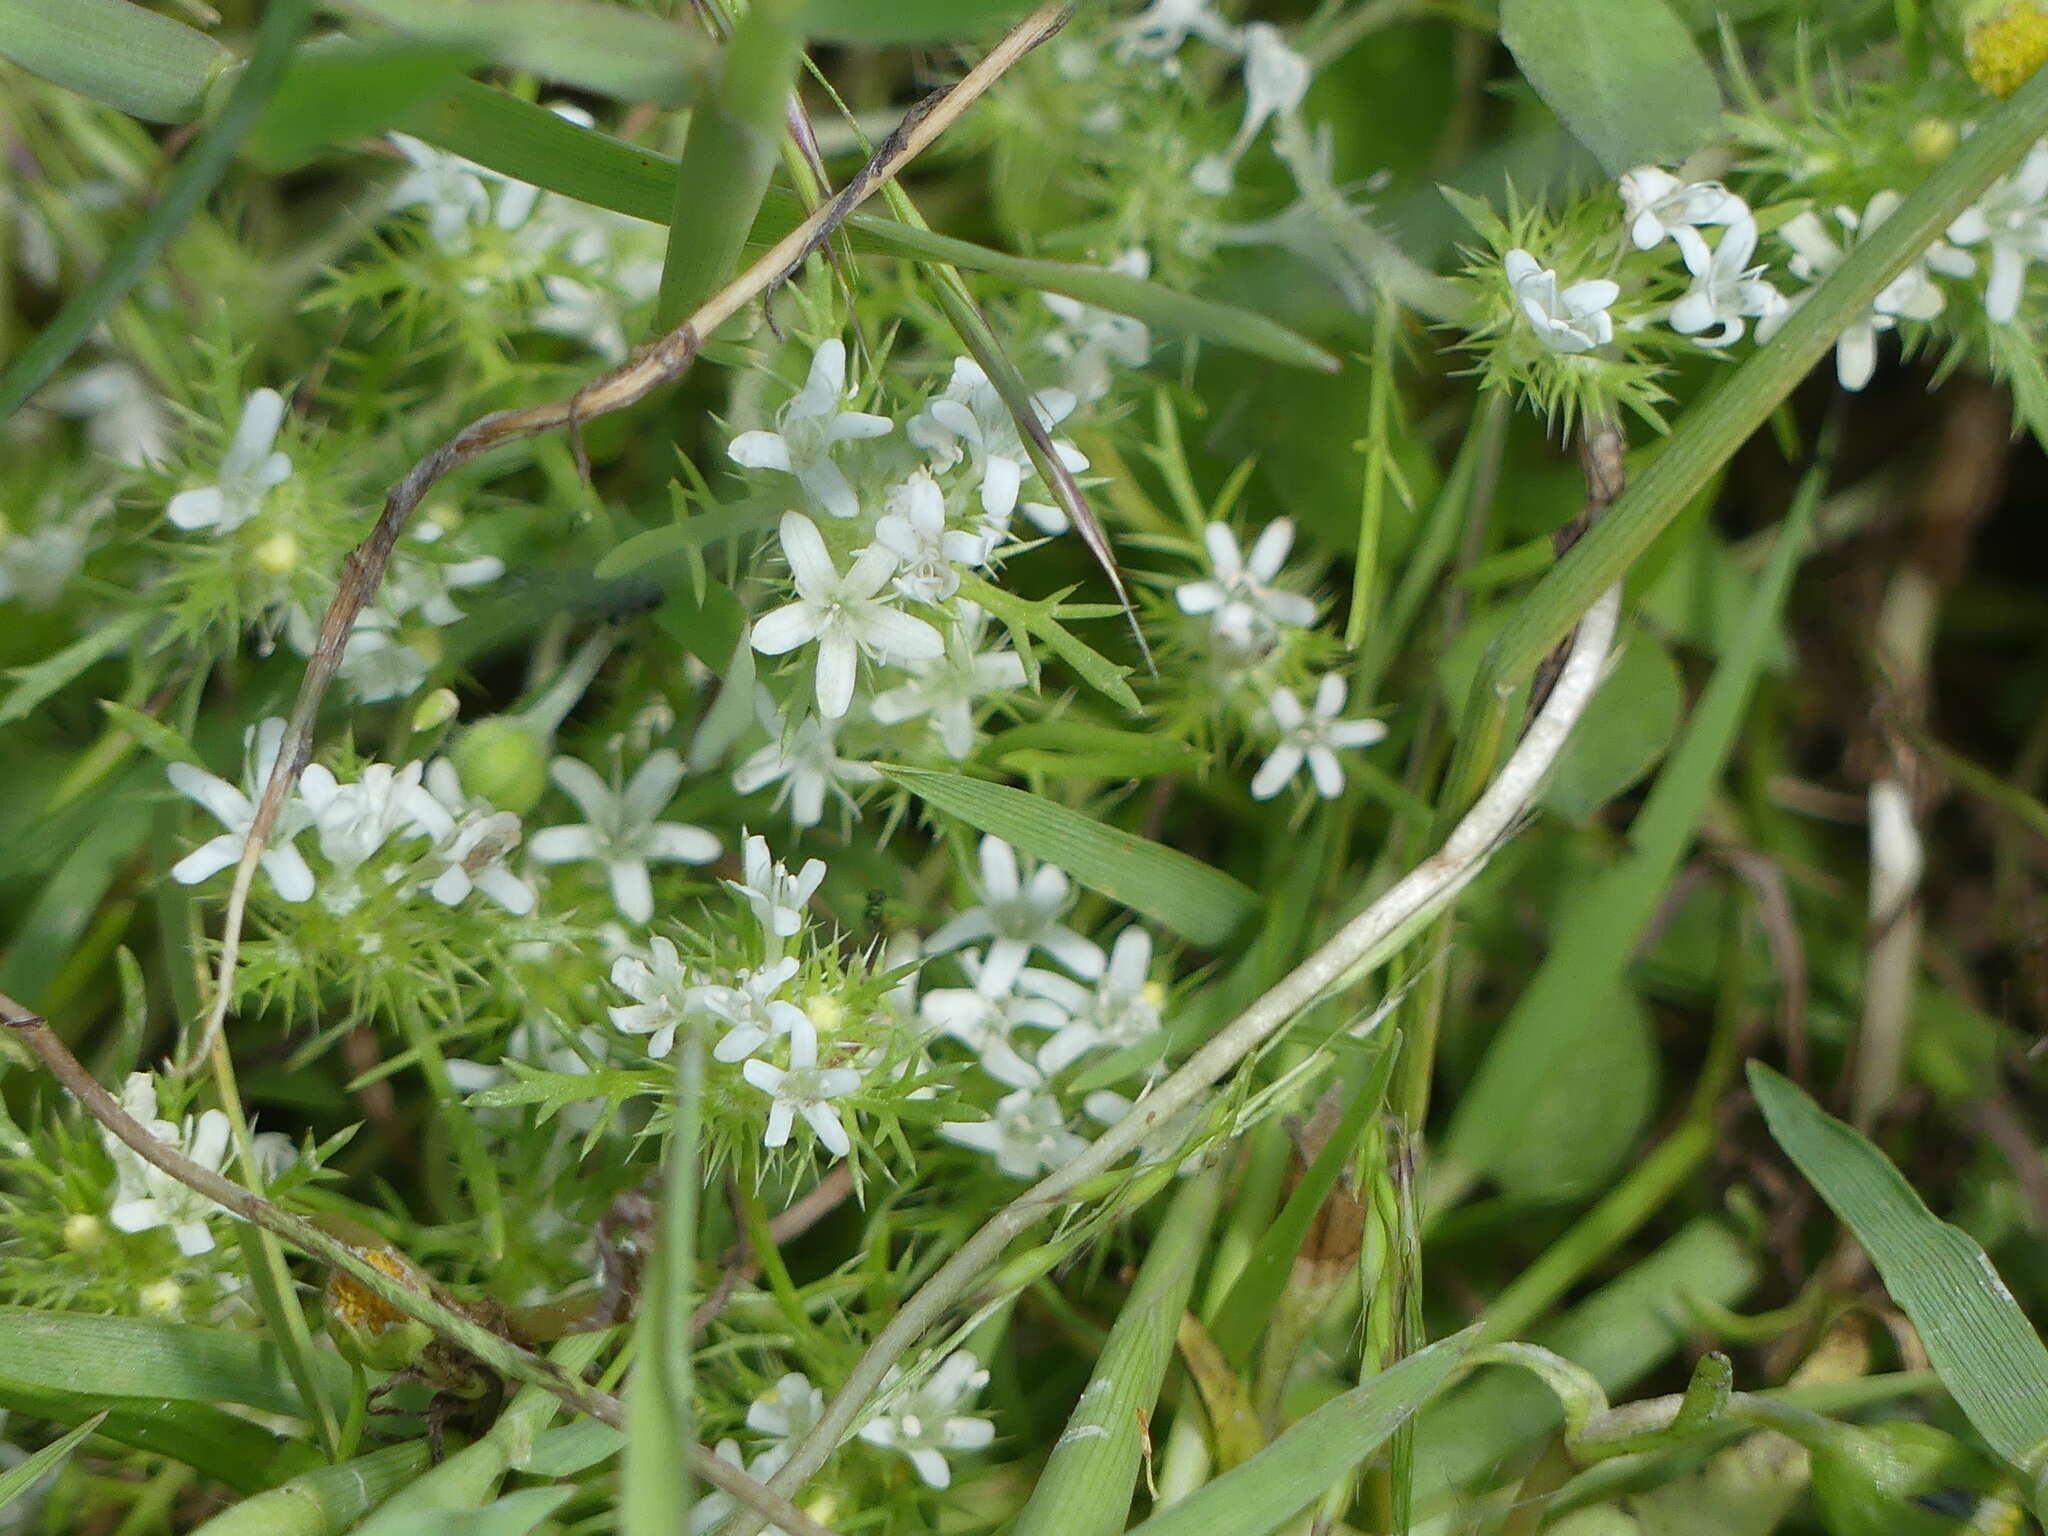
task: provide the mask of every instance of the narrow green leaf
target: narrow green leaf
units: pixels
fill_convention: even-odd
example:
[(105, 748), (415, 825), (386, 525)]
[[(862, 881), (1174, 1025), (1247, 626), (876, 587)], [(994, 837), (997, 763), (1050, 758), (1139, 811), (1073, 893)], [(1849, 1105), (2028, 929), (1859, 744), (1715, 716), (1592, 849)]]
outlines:
[[(374, 1528), (379, 1536), (526, 1536), (539, 1527), (578, 1491), (573, 1485), (524, 1489), (505, 1495), (478, 1509), (469, 1511), (423, 1511), (386, 1520), (378, 1519)], [(671, 1526), (672, 1532), (682, 1530), (683, 1526)]]
[(1176, 1195), (1084, 1389), (1010, 1536), (1116, 1536), (1125, 1529), (1142, 1452), (1143, 1422), (1155, 1407), (1166, 1370), (1174, 1359), (1176, 1333), (1221, 1200), (1223, 1170), (1219, 1165), (1186, 1181)]
[(320, 1467), (227, 1509), (194, 1532), (194, 1536), (338, 1536), (377, 1504), (419, 1476), (429, 1464), (429, 1448), (424, 1439), (392, 1445), (333, 1466)]
[(1579, 140), (1615, 177), (1642, 164), (1681, 161), (1718, 133), (1722, 106), (1719, 89), (1707, 62), (1665, 0), (1501, 0), (1501, 36), (1530, 84)]
[(16, 1501), (47, 1473), (56, 1467), (85, 1439), (99, 1429), (106, 1416), (102, 1411), (0, 1475), (0, 1513)]
[(1131, 1536), (1261, 1536), (1282, 1526), (1321, 1497), (1336, 1480), (1348, 1474), (1449, 1383), (1473, 1347), (1476, 1336), (1469, 1330), (1425, 1347), (1366, 1384), (1342, 1394), (1303, 1418), (1257, 1455), (1136, 1527)]
[(185, 762), (204, 769), (207, 764), (183, 736), (140, 710), (111, 699), (102, 699), (100, 703), (111, 724), (127, 734), (140, 746), (164, 763)]
[(1983, 1439), (2022, 1475), (2035, 1514), (2048, 1516), (2048, 1349), (1975, 1238), (1932, 1214), (1899, 1170), (1862, 1134), (1823, 1112), (1797, 1085), (1761, 1063), (1749, 1063), (1748, 1080), (1774, 1138), (1870, 1255), (1894, 1300), (1912, 1322), (1926, 1348), (1929, 1362)]
[(851, 0), (809, 0), (802, 14), (803, 31), (822, 41), (868, 45), (972, 41), (1014, 22), (1030, 9), (1030, 0)]
[(1231, 877), (1173, 849), (1099, 822), (1026, 791), (945, 772), (877, 763), (884, 775), (934, 807), (1063, 869), (1078, 882), (1169, 927), (1192, 942), (1209, 946), (1221, 944), (1258, 905), (1257, 895)]
[[(0, 1379), (36, 1388), (105, 1398), (125, 1397), (213, 1403), (228, 1402), (282, 1414), (302, 1415), (306, 1412), (275, 1345), (249, 1334), (175, 1322), (0, 1307)], [(346, 1394), (348, 1370), (338, 1356), (316, 1355), (321, 1391), (333, 1399)]]
[(366, 45), (325, 46), (303, 49), (294, 57), (277, 92), (244, 146), (245, 157), (263, 169), (277, 171), (301, 166), (323, 148), (380, 132), (446, 93), (484, 58), (479, 50), (465, 45), (400, 40)]
[(228, 49), (194, 28), (125, 0), (0, 0), (0, 54), (36, 75), (139, 118), (160, 123), (186, 123), (200, 116), (209, 87), (234, 61)]
[(173, 1459), (238, 1492), (255, 1493), (318, 1462), (319, 1453), (305, 1440), (288, 1440), (223, 1409), (206, 1404), (162, 1399), (109, 1399), (103, 1395), (60, 1392), (26, 1386), (0, 1375), (0, 1410), (60, 1423), (79, 1423), (99, 1412), (105, 1413), (99, 1432), (102, 1439)]
[[(8, 419), (68, 359), (151, 266), (216, 185), (282, 79), (292, 51), (311, 11), (311, 0), (271, 0), (257, 25), (254, 51), (235, 82), (224, 107), (170, 171), (154, 201), (132, 231), (119, 242), (92, 276), (0, 376), (0, 422)], [(128, 44), (138, 7), (120, 5), (121, 33), (100, 38), (95, 45), (109, 54)]]
[(696, 79), (711, 51), (704, 31), (686, 14), (667, 19), (625, 6), (582, 0), (326, 0), (327, 8), (381, 23), (410, 36), (477, 48), (499, 65), (604, 96), (671, 107), (689, 105)]
[(1077, 776), (1133, 779), (1199, 770), (1206, 759), (1188, 743), (1168, 737), (1125, 730), (1069, 718), (1030, 722), (997, 734), (981, 749), (985, 759), (1017, 771), (1069, 777)]
[(962, 578), (961, 593), (979, 606), (988, 610), (1010, 630), (1028, 672), (1035, 678), (1037, 665), (1028, 645), (1032, 637), (1040, 641), (1091, 686), (1134, 714), (1142, 708), (1138, 699), (1124, 679), (1130, 671), (1109, 661), (1058, 621), (1065, 591), (1043, 600), (1030, 600), (970, 573)]
[(99, 662), (121, 650), (144, 629), (151, 615), (137, 610), (102, 623), (82, 638), (28, 666), (10, 669), (7, 674), (16, 680), (0, 702), (0, 727), (28, 717), (46, 700)]
[[(553, 113), (477, 82), (463, 82), (448, 96), (415, 114), (405, 128), (429, 143), (504, 174), (591, 204), (665, 226), (671, 218), (677, 162), (567, 121)], [(1334, 373), (1340, 364), (1330, 353), (1254, 311), (1204, 300), (1146, 280), (1089, 266), (1020, 257), (869, 214), (854, 214), (844, 227), (856, 251), (947, 263), (1032, 289), (1057, 293), (1144, 321), (1165, 332), (1208, 340), (1290, 365)], [(772, 187), (750, 240), (764, 245), (791, 229), (804, 212), (792, 193)]]

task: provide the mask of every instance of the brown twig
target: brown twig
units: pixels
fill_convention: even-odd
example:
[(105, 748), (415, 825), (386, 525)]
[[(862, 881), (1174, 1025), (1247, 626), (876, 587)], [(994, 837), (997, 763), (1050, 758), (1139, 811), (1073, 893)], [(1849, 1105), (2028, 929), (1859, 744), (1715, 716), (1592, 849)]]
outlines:
[[(306, 1220), (195, 1162), (151, 1133), (93, 1078), (43, 1018), (0, 993), (0, 1024), (4, 1024), (107, 1132), (154, 1167), (241, 1218), (267, 1230), (315, 1260), (343, 1272), (393, 1308), (421, 1322), (504, 1377), (547, 1390), (572, 1409), (619, 1429), (625, 1428), (622, 1401), (566, 1373), (541, 1356), (523, 1348), (458, 1310), (451, 1300), (371, 1264), (362, 1253)], [(694, 1442), (687, 1450), (691, 1471), (795, 1536), (834, 1536), (834, 1532)]]
[(840, 194), (794, 229), (677, 327), (621, 366), (595, 378), (567, 400), (485, 415), (464, 428), (417, 463), (389, 493), (372, 532), (348, 555), (297, 696), (275, 766), (265, 785), (228, 898), (214, 992), (203, 1029), (179, 1069), (187, 1072), (207, 1056), (230, 1007), (241, 932), (256, 870), (297, 776), (310, 760), (317, 711), (338, 670), (356, 620), (375, 595), (395, 545), (426, 493), (447, 474), (493, 449), (629, 407), (688, 371), (705, 340), (752, 302), (788, 278), (854, 209), (938, 138), (1012, 66), (1064, 26), (1071, 7), (1055, 2), (1038, 7), (955, 85), (915, 106), (877, 155)]

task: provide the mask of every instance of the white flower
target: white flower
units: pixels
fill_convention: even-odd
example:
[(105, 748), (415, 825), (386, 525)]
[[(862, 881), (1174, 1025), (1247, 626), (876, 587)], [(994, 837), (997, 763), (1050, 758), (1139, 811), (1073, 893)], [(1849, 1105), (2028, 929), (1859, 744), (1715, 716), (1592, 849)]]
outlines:
[[(726, 1522), (738, 1507), (737, 1501), (724, 1491), (715, 1489), (694, 1503), (688, 1522), (688, 1536), (708, 1536)], [(774, 1446), (757, 1454), (751, 1463), (744, 1463), (736, 1440), (728, 1437), (718, 1442), (714, 1454), (729, 1465), (745, 1470), (757, 1482), (765, 1482), (779, 1469), (786, 1457), (787, 1452)], [(779, 1526), (768, 1526), (762, 1536), (787, 1536)]]
[(1241, 124), (1230, 145), (1219, 155), (1206, 156), (1194, 167), (1190, 177), (1197, 190), (1212, 196), (1228, 193), (1237, 163), (1270, 118), (1297, 113), (1311, 81), (1312, 67), (1307, 59), (1287, 45), (1278, 29), (1263, 21), (1246, 24), (1240, 35), (1244, 53), (1243, 75), (1245, 104)]
[[(108, 1220), (119, 1231), (134, 1234), (162, 1226), (170, 1229), (181, 1253), (190, 1256), (210, 1251), (215, 1243), (207, 1221), (224, 1209), (153, 1165), (103, 1130), (101, 1135), (116, 1171), (116, 1186)], [(178, 1125), (159, 1119), (154, 1081), (148, 1073), (130, 1073), (120, 1096), (122, 1107), (161, 1141), (171, 1145), (190, 1160), (216, 1173), (222, 1169), (229, 1151), (230, 1124), (225, 1113), (213, 1108)]]
[(675, 753), (665, 749), (649, 755), (620, 791), (612, 789), (586, 763), (560, 756), (551, 763), (550, 776), (585, 811), (586, 823), (542, 829), (528, 843), (534, 857), (544, 863), (592, 860), (606, 865), (614, 902), (622, 917), (643, 924), (654, 915), (649, 861), (675, 861), (702, 865), (717, 857), (721, 845), (713, 834), (692, 825), (657, 821), (682, 779), (683, 765)]
[(1673, 232), (1693, 281), (1688, 293), (1673, 306), (1669, 319), (1672, 328), (1683, 335), (1697, 335), (1718, 324), (1716, 334), (1699, 336), (1699, 345), (1720, 348), (1740, 339), (1744, 331), (1744, 317), (1766, 318), (1784, 306), (1785, 300), (1761, 275), (1765, 267), (1747, 265), (1758, 240), (1757, 226), (1746, 217), (1731, 221), (1712, 252), (1695, 230), (1682, 226)]
[(611, 983), (635, 999), (632, 1004), (609, 1006), (607, 1011), (615, 1028), (628, 1035), (648, 1035), (647, 1055), (660, 1060), (670, 1052), (675, 1034), (683, 1018), (697, 1008), (703, 990), (693, 983), (672, 941), (659, 935), (650, 940), (648, 961), (633, 955), (623, 955), (614, 961), (610, 974)]
[(740, 1061), (778, 1038), (814, 1028), (806, 1014), (794, 1004), (777, 996), (800, 969), (796, 957), (786, 956), (770, 964), (736, 973), (731, 986), (710, 986), (698, 990), (693, 1005), (722, 1019), (729, 1029), (713, 1051), (714, 1059), (723, 1062)]
[(877, 694), (870, 708), (875, 720), (888, 726), (921, 717), (927, 718), (946, 752), (955, 759), (965, 758), (975, 749), (975, 711), (982, 697), (1023, 688), (1027, 678), (1022, 659), (1007, 647), (981, 653), (974, 650), (982, 628), (979, 619), (955, 627), (942, 658), (908, 664), (911, 680)]
[(781, 655), (814, 640), (818, 645), (815, 686), (820, 713), (831, 720), (845, 716), (853, 697), (858, 657), (863, 651), (880, 659), (916, 660), (937, 658), (945, 649), (938, 631), (925, 621), (899, 611), (878, 596), (896, 566), (896, 556), (878, 544), (862, 550), (844, 576), (836, 570), (815, 523), (798, 513), (788, 512), (781, 518), (780, 541), (798, 593), (797, 600), (756, 621), (751, 633), (752, 648), (766, 655)]
[[(397, 770), (385, 763), (366, 764), (357, 783), (341, 784), (330, 770), (319, 764), (309, 765), (300, 776), (299, 795), (311, 814), (321, 850), (340, 881), (350, 881), (358, 870), (403, 828), (407, 837), (426, 836), (438, 841), (453, 836), (455, 823), (449, 813), (420, 783), (424, 765), (416, 762)], [(351, 905), (355, 892), (338, 884), (330, 888), (330, 898), (347, 889)]]
[(1101, 1048), (1119, 1050), (1135, 1046), (1157, 1033), (1162, 1026), (1158, 989), (1148, 979), (1152, 955), (1152, 937), (1142, 928), (1130, 927), (1119, 934), (1111, 949), (1108, 964), (1092, 994), (1069, 980), (1046, 972), (1026, 970), (1018, 985), (1052, 999), (1073, 1016), (1039, 1049), (1035, 1065), (1049, 1078), (1090, 1050)]
[(797, 1441), (801, 1440), (821, 1418), (825, 1403), (824, 1394), (802, 1373), (790, 1372), (781, 1377), (771, 1389), (752, 1400), (746, 1415), (746, 1426), (760, 1434), (771, 1437), (784, 1460)]
[(522, 839), (522, 823), (515, 813), (493, 809), (487, 801), (465, 794), (453, 763), (442, 757), (426, 766), (424, 786), (451, 817), (452, 830), (440, 839), (428, 867), (434, 874), (428, 888), (434, 899), (448, 906), (458, 905), (474, 890), (480, 891), (516, 917), (530, 914), (536, 905), (536, 893), (506, 863)]
[[(1057, 294), (1045, 293), (1041, 297), (1063, 324), (1044, 339), (1045, 348), (1065, 364), (1067, 388), (1084, 404), (1101, 399), (1111, 388), (1113, 363), (1128, 368), (1141, 368), (1149, 359), (1151, 343), (1149, 328), (1141, 320)], [(1141, 279), (1150, 275), (1150, 257), (1141, 247), (1121, 253), (1109, 264), (1108, 271)]]
[(489, 215), (490, 199), (484, 168), (457, 156), (442, 152), (407, 134), (393, 133), (386, 135), (412, 168), (392, 189), (387, 206), (396, 209), (420, 206), (426, 210), (429, 230), (437, 244), (456, 250), (468, 245), (468, 227), (483, 222)]
[(1274, 584), (1287, 559), (1295, 530), (1291, 520), (1283, 516), (1266, 527), (1255, 542), (1249, 560), (1243, 558), (1235, 534), (1223, 523), (1210, 523), (1203, 532), (1212, 578), (1183, 584), (1176, 589), (1175, 602), (1187, 615), (1211, 615), (1211, 638), (1230, 655), (1251, 656), (1271, 647), (1279, 626), (1307, 627), (1315, 622), (1315, 604), (1306, 596), (1279, 588)]
[[(857, 1433), (868, 1443), (902, 1453), (929, 1487), (944, 1489), (950, 1485), (950, 1469), (944, 1453), (983, 1449), (995, 1439), (992, 1422), (956, 1412), (986, 1385), (989, 1376), (971, 1352), (957, 1351), (945, 1359), (925, 1380), (908, 1392), (888, 1400), (888, 1409), (869, 1421)], [(898, 1373), (892, 1369), (883, 1386), (885, 1397)]]
[(24, 607), (38, 611), (53, 606), (83, 566), (90, 529), (105, 509), (106, 502), (95, 502), (76, 515), (60, 517), (30, 531), (9, 530), (4, 515), (0, 515), (0, 603), (19, 601)]
[(808, 715), (786, 734), (780, 718), (770, 710), (765, 721), (772, 741), (750, 754), (735, 770), (731, 779), (738, 794), (751, 794), (777, 781), (782, 785), (774, 802), (778, 808), (787, 801), (793, 823), (800, 827), (816, 826), (822, 817), (825, 797), (830, 790), (851, 813), (856, 805), (847, 786), (865, 786), (879, 781), (880, 773), (867, 763), (840, 757), (836, 749), (837, 722)]
[(1540, 267), (1530, 253), (1519, 248), (1508, 251), (1503, 262), (1504, 274), (1525, 315), (1544, 344), (1554, 351), (1570, 354), (1584, 353), (1613, 340), (1613, 321), (1608, 309), (1619, 298), (1619, 285), (1608, 279), (1582, 281), (1560, 292), (1555, 271)]
[[(254, 727), (245, 735), (248, 793), (187, 763), (172, 763), (166, 772), (173, 787), (208, 810), (227, 829), (173, 866), (170, 876), (180, 884), (194, 885), (241, 861), (262, 792), (278, 756), (285, 728), (283, 719), (271, 718)], [(316, 889), (313, 873), (291, 840), (311, 822), (307, 808), (294, 796), (287, 799), (259, 862), (280, 898), (289, 902), (305, 901)]]
[(293, 468), (289, 456), (272, 448), (286, 412), (285, 400), (274, 390), (262, 388), (250, 393), (214, 484), (182, 491), (171, 500), (166, 513), (173, 526), (190, 531), (210, 527), (220, 534), (230, 533), (258, 514), (270, 489), (288, 479)]
[[(1877, 334), (1894, 328), (1897, 319), (1930, 320), (1941, 314), (1946, 300), (1925, 269), (1929, 257), (1942, 262), (1959, 253), (1945, 247), (1924, 253), (1878, 294), (1869, 311), (1842, 330), (1836, 346), (1837, 377), (1844, 390), (1861, 391), (1875, 371)], [(1796, 253), (1788, 264), (1795, 275), (1815, 283), (1839, 266), (1846, 254), (1816, 214), (1806, 210), (1787, 222), (1777, 233)], [(1837, 207), (1834, 217), (1853, 242), (1882, 223), (1903, 200), (1889, 188), (1872, 196), (1861, 216), (1848, 207)], [(1768, 342), (1811, 293), (1811, 288), (1761, 320), (1755, 333), (1759, 343)]]
[(1989, 269), (1984, 301), (1987, 317), (1996, 324), (2008, 324), (2015, 318), (2028, 264), (2048, 255), (2048, 138), (2035, 143), (2017, 170), (1993, 183), (1978, 202), (1951, 223), (1946, 237), (1958, 246), (1989, 244)]
[(1344, 774), (1335, 752), (1372, 745), (1386, 736), (1385, 726), (1378, 721), (1341, 719), (1349, 687), (1341, 677), (1331, 673), (1320, 680), (1311, 713), (1305, 713), (1292, 691), (1284, 688), (1275, 689), (1267, 705), (1283, 736), (1252, 780), (1251, 793), (1258, 800), (1271, 799), (1292, 780), (1306, 762), (1318, 793), (1332, 799), (1343, 791)]
[(944, 924), (927, 942), (927, 953), (938, 955), (984, 938), (991, 940), (977, 988), (995, 997), (1009, 992), (1032, 949), (1039, 949), (1074, 973), (1090, 979), (1100, 974), (1105, 960), (1099, 948), (1058, 921), (1073, 901), (1067, 874), (1049, 863), (1037, 866), (1027, 884), (1021, 877), (1017, 857), (1006, 841), (985, 835), (980, 844), (983, 901)]
[(830, 453), (841, 440), (879, 438), (894, 427), (887, 417), (844, 410), (845, 345), (836, 338), (822, 343), (814, 354), (807, 382), (778, 412), (776, 431), (748, 431), (735, 438), (727, 450), (734, 461), (746, 467), (773, 469), (794, 475), (806, 493), (830, 516), (852, 518), (859, 510), (855, 493)]
[(603, 360), (616, 364), (625, 360), (628, 351), (622, 307), (617, 295), (607, 287), (591, 285), (561, 275), (549, 274), (540, 279), (546, 302), (534, 309), (529, 318), (534, 329), (582, 341)]
[[(930, 400), (906, 431), (911, 441), (928, 452), (942, 470), (959, 461), (965, 442), (979, 474), (980, 502), (985, 513), (1003, 527), (1018, 504), (1019, 489), (1034, 469), (1013, 417), (982, 369), (970, 359), (958, 358), (944, 393)], [(1078, 401), (1065, 389), (1048, 389), (1033, 395), (1032, 404), (1041, 424), (1048, 430), (1070, 415)], [(1031, 502), (1023, 510), (1048, 533), (1064, 528), (1064, 517), (1053, 508)], [(1088, 469), (1088, 460), (1064, 440), (1053, 440), (1054, 454), (1070, 473)]]
[(1210, 9), (1211, 0), (1151, 0), (1146, 10), (1123, 25), (1117, 51), (1124, 57), (1139, 55), (1161, 59), (1177, 52), (1192, 33), (1218, 46), (1236, 51), (1240, 44), (1235, 30)]
[(1056, 1032), (1069, 1025), (1069, 1016), (1058, 1004), (1044, 996), (1028, 997), (1006, 992), (997, 996), (975, 988), (937, 988), (926, 993), (917, 1006), (922, 1020), (936, 1032), (957, 1040), (975, 1053), (982, 1068), (998, 1081), (1011, 1088), (1037, 1088), (1046, 1075), (1019, 1053), (1011, 1037), (1017, 1028), (1028, 1026)]
[(1000, 1171), (1014, 1178), (1030, 1178), (1063, 1166), (1087, 1146), (1086, 1140), (1067, 1129), (1064, 1111), (1052, 1094), (1027, 1086), (1011, 1092), (996, 1105), (991, 1119), (975, 1122), (942, 1122), (939, 1133), (948, 1140), (990, 1154)]
[(829, 1100), (847, 1095), (859, 1086), (860, 1074), (849, 1068), (818, 1068), (816, 1034), (808, 1018), (798, 1014), (799, 1024), (790, 1034), (790, 1067), (784, 1071), (756, 1058), (745, 1061), (741, 1070), (745, 1080), (773, 1099), (762, 1145), (775, 1149), (787, 1144), (794, 1118), (801, 1114), (822, 1145), (835, 1156), (844, 1157), (852, 1146), (847, 1131)]
[(990, 546), (984, 538), (959, 530), (947, 530), (944, 493), (927, 470), (919, 469), (908, 480), (888, 491), (888, 510), (874, 525), (875, 542), (890, 551), (901, 564), (893, 583), (899, 593), (910, 600), (936, 605), (953, 596), (960, 587), (960, 568), (985, 565)]
[(1619, 190), (1634, 245), (1647, 251), (1680, 230), (1710, 225), (1731, 225), (1748, 218), (1751, 212), (1744, 200), (1717, 182), (1682, 183), (1676, 176), (1654, 165), (1644, 165), (1621, 176)]
[(66, 416), (85, 419), (87, 441), (94, 452), (130, 468), (163, 460), (168, 434), (167, 414), (156, 390), (141, 370), (125, 360), (113, 359), (96, 364), (55, 383), (38, 394), (36, 403)]
[(805, 909), (827, 872), (824, 862), (813, 857), (793, 876), (784, 864), (774, 859), (764, 837), (743, 834), (744, 880), (723, 882), (747, 901), (768, 936), (784, 940), (797, 934), (803, 926)]

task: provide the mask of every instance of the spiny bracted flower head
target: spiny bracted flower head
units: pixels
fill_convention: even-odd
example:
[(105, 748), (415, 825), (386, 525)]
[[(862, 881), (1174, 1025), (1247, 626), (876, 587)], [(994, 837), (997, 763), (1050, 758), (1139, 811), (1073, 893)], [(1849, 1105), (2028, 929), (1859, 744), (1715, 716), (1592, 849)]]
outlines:
[(789, 1035), (789, 1067), (779, 1068), (759, 1059), (748, 1059), (741, 1068), (745, 1080), (770, 1097), (771, 1103), (762, 1145), (773, 1150), (787, 1144), (796, 1117), (802, 1117), (823, 1147), (835, 1157), (846, 1157), (852, 1144), (839, 1113), (831, 1101), (852, 1093), (860, 1084), (860, 1072), (848, 1067), (821, 1068), (818, 1064), (818, 1042), (813, 1024), (798, 1010)]

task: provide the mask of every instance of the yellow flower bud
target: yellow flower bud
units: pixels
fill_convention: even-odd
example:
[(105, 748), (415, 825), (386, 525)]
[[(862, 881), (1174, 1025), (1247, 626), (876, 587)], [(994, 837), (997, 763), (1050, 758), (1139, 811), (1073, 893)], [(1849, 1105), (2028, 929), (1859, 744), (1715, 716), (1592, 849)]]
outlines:
[(2048, 57), (2048, 7), (2036, 0), (2008, 0), (2002, 5), (1975, 5), (1964, 29), (1964, 59), (1970, 75), (1989, 93), (2002, 98), (2014, 93)]
[(138, 1305), (145, 1315), (162, 1318), (174, 1317), (181, 1313), (183, 1304), (183, 1289), (176, 1281), (166, 1278), (147, 1284), (138, 1292)]
[(837, 997), (827, 994), (815, 994), (806, 998), (802, 1004), (803, 1010), (815, 1026), (820, 1037), (829, 1037), (836, 1033), (845, 1016), (844, 1006)]
[(105, 1246), (107, 1239), (107, 1227), (98, 1217), (87, 1213), (74, 1213), (64, 1222), (62, 1238), (65, 1248), (72, 1253), (91, 1254)]
[(459, 698), (450, 688), (435, 689), (420, 701), (414, 712), (411, 728), (413, 732), (425, 732), (433, 730), (455, 719), (459, 711)]
[(1953, 121), (1942, 118), (1925, 118), (1916, 123), (1910, 131), (1908, 139), (1909, 150), (1916, 160), (1924, 164), (1933, 164), (1941, 162), (1954, 152), (1960, 141), (1959, 130)]
[(257, 566), (269, 574), (276, 576), (288, 575), (300, 564), (301, 547), (297, 539), (290, 532), (278, 532), (262, 540), (252, 551), (252, 557)]

